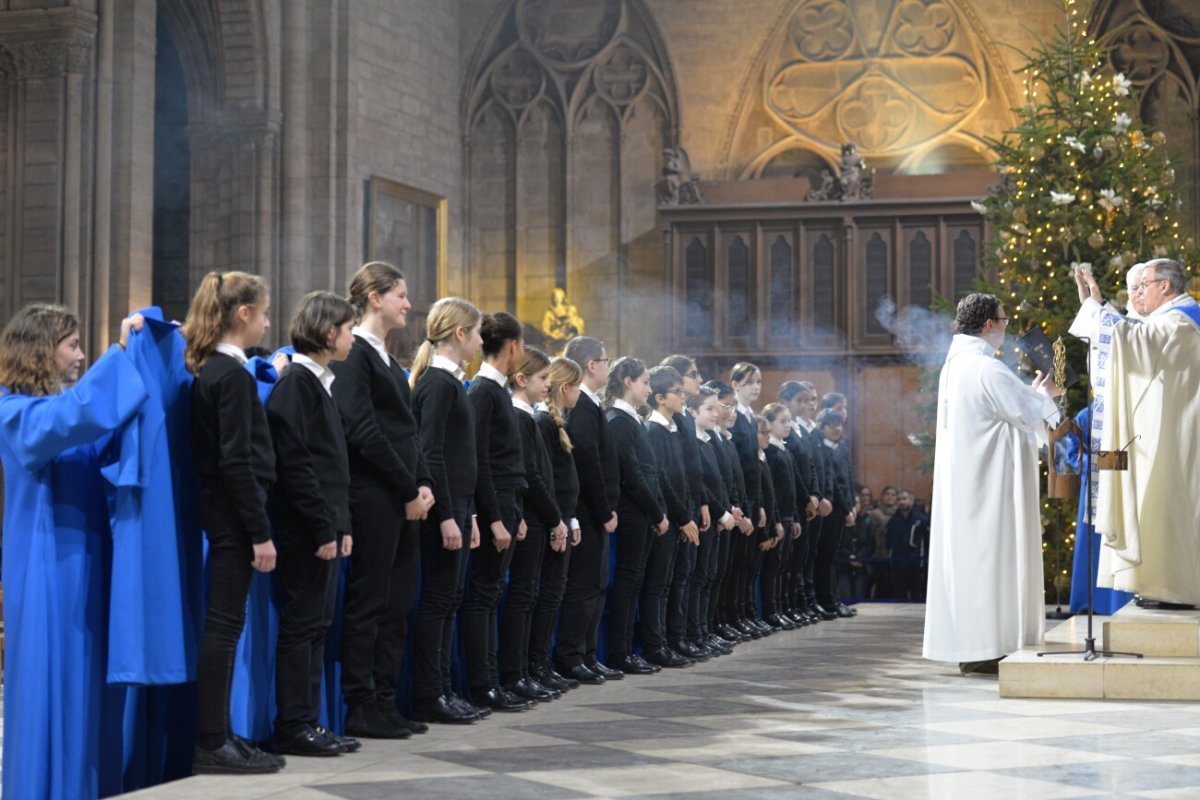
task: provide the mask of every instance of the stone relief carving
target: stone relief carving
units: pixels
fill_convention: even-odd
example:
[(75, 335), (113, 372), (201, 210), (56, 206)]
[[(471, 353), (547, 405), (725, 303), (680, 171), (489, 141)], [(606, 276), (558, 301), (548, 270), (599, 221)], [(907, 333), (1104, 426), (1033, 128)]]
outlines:
[(829, 170), (822, 170), (822, 182), (820, 186), (811, 190), (806, 193), (805, 200), (811, 202), (843, 201), (872, 198), (875, 169), (868, 170), (865, 162), (858, 154), (857, 148), (852, 142), (842, 146), (839, 167), (839, 174), (835, 175)]
[(663, 150), (663, 178), (658, 185), (658, 197), (660, 205), (682, 205), (697, 204), (703, 202), (699, 186), (699, 177), (692, 172), (689, 156), (683, 147), (674, 147)]
[(84, 73), (90, 65), (92, 49), (90, 42), (78, 39), (64, 40), (50, 40), (41, 39), (29, 41), (10, 41), (0, 42), (0, 72), (4, 72), (11, 78), (41, 77)]
[(625, 105), (636, 99), (647, 86), (649, 78), (649, 69), (645, 61), (638, 53), (628, 46), (619, 46), (595, 70), (594, 79), (597, 90), (601, 95), (616, 105)]
[(502, 58), (491, 74), (490, 83), (495, 96), (505, 105), (511, 109), (516, 110), (526, 107), (542, 93), (545, 83), (545, 74), (535, 58), (522, 50), (512, 50)]
[(518, 0), (516, 11), (518, 29), (522, 40), (531, 50), (557, 66), (568, 67), (581, 65), (599, 53), (611, 42), (617, 31), (621, 15), (621, 0)]

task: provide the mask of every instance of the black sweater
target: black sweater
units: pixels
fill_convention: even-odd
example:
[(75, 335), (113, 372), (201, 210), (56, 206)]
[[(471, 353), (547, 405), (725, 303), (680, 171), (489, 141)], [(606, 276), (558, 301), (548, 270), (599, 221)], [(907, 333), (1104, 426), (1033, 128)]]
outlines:
[(815, 479), (816, 475), (814, 454), (809, 440), (800, 436), (793, 429), (784, 441), (787, 452), (792, 456), (795, 475), (797, 502), (801, 509), (807, 506), (810, 496), (818, 495)]
[(534, 416), (521, 409), (515, 409), (520, 431), (527, 489), (524, 500), (524, 515), (527, 522), (534, 521), (547, 528), (554, 528), (564, 519), (556, 501), (552, 461), (537, 426)]
[(312, 371), (303, 365), (294, 363), (286, 368), (271, 392), (267, 405), (267, 415), (275, 452), (278, 481), (270, 493), (270, 513), (278, 533), (310, 538), (316, 546), (335, 541), (338, 535), (350, 531), (349, 498), (350, 475), (346, 437), (338, 406)]
[(447, 371), (431, 366), (418, 379), (413, 392), (413, 411), (417, 423), (419, 440), (432, 482), (435, 502), (432, 512), (439, 523), (453, 518), (453, 498), (471, 497), (475, 491), (477, 472), (473, 411), (462, 383)]
[(697, 439), (697, 443), (706, 490), (711, 493), (707, 500), (714, 527), (723, 514), (731, 512), (732, 506), (725, 485), (721, 466), (718, 461), (718, 445), (712, 438), (711, 433), (708, 444)]
[(673, 415), (673, 421), (682, 435), (682, 444), (685, 472), (687, 476), (690, 511), (697, 523), (700, 521), (699, 506), (707, 504), (711, 506), (716, 489), (706, 482), (699, 449), (700, 444), (696, 434), (695, 420), (687, 411)]
[(475, 450), (478, 466), (478, 475), (475, 493), (477, 514), (482, 528), (502, 520), (497, 492), (521, 492), (525, 487), (525, 462), (521, 447), (521, 434), (509, 391), (493, 380), (477, 375), (471, 382), (466, 394), (472, 405), (475, 419)]
[(331, 366), (337, 378), (332, 385), (333, 396), (343, 414), (349, 451), (349, 460), (352, 483), (384, 486), (394, 491), (397, 499), (406, 503), (416, 498), (419, 485), (432, 486), (432, 481), (420, 449), (408, 380), (404, 372), (390, 357), (386, 366), (379, 355), (365, 339), (356, 336), (348, 358)]
[(845, 516), (853, 509), (854, 501), (854, 494), (850, 466), (848, 458), (848, 446), (843, 442), (835, 449), (822, 444), (826, 458), (825, 462), (830, 493), (828, 497), (834, 509), (834, 514), (838, 516)]
[(641, 423), (622, 410), (614, 408), (608, 411), (606, 416), (612, 447), (618, 459), (619, 483), (618, 518), (634, 513), (640, 514), (650, 525), (657, 525), (663, 516), (661, 487), (657, 462), (649, 437)]
[(756, 422), (746, 418), (740, 411), (736, 413), (736, 422), (731, 431), (732, 441), (736, 447), (743, 473), (746, 505), (743, 509), (757, 525), (757, 509), (763, 505), (760, 471), (756, 465), (759, 453)]
[(778, 510), (773, 484), (773, 476), (767, 461), (759, 460), (755, 468), (759, 476), (762, 498), (762, 508), (766, 510), (767, 525), (765, 529), (760, 529), (758, 539), (763, 541), (776, 537), (775, 524), (781, 522), (781, 517)]
[(778, 516), (780, 521), (797, 521), (803, 517), (797, 510), (798, 499), (796, 485), (795, 465), (792, 456), (784, 449), (771, 444), (766, 449), (767, 462), (770, 469)]
[(666, 508), (667, 516), (671, 524), (678, 528), (694, 520), (692, 512), (692, 504), (689, 492), (689, 477), (686, 471), (684, 433), (677, 428), (674, 434), (660, 424), (648, 420), (645, 425), (652, 450), (658, 457), (659, 483)]
[(581, 392), (577, 405), (566, 413), (568, 431), (574, 446), (574, 458), (580, 484), (580, 499), (577, 515), (583, 526), (602, 527), (609, 522), (619, 499), (619, 469), (615, 450), (611, 443), (604, 412), (585, 392)]
[(267, 511), (268, 490), (275, 479), (275, 456), (265, 409), (259, 398), (255, 379), (236, 358), (217, 352), (208, 358), (193, 383), (191, 393), (191, 442), (195, 469), (206, 486), (217, 489), (227, 496), (241, 523), (241, 527), (254, 544), (270, 541), (270, 527)]
[(722, 435), (717, 437), (719, 445), (725, 455), (731, 481), (729, 489), (732, 500), (743, 512), (748, 518), (752, 513), (746, 494), (744, 479), (744, 473), (739, 453), (734, 442)]
[(540, 411), (536, 415), (536, 422), (552, 466), (554, 492), (561, 518), (567, 522), (577, 517), (577, 507), (580, 491), (580, 485), (573, 454), (562, 447), (558, 426), (548, 412)]
[(830, 477), (828, 473), (822, 434), (818, 426), (802, 435), (802, 442), (806, 447), (811, 459), (811, 475), (813, 479), (812, 492), (820, 499), (830, 500)]

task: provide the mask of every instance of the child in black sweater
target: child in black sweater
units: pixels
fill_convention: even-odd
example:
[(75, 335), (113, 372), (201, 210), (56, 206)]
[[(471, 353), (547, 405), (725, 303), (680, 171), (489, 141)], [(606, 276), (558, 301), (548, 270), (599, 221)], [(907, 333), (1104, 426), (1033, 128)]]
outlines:
[(771, 403), (764, 408), (762, 415), (768, 422), (770, 434), (769, 445), (765, 452), (773, 483), (778, 519), (784, 530), (784, 535), (777, 545), (765, 555), (762, 571), (762, 600), (764, 620), (773, 627), (791, 630), (797, 626), (790, 616), (784, 616), (784, 585), (786, 569), (790, 563), (792, 548), (801, 531), (799, 520), (800, 515), (795, 460), (788, 451), (785, 440), (791, 431), (789, 411), (781, 403)]
[(296, 353), (267, 399), (267, 416), (275, 452), (277, 481), (269, 496), (269, 508), (280, 556), (276, 585), (279, 602), (279, 632), (276, 650), (276, 716), (272, 747), (275, 752), (309, 756), (333, 756), (356, 748), (357, 741), (336, 736), (319, 725), (325, 636), (333, 617), (338, 581), (338, 557), (351, 554), (349, 498), (350, 474), (345, 434), (340, 412), (332, 396), (333, 373), (328, 363), (346, 358), (354, 341), (351, 329), (356, 314), (348, 302), (328, 292), (312, 292), (303, 299), (288, 331)]

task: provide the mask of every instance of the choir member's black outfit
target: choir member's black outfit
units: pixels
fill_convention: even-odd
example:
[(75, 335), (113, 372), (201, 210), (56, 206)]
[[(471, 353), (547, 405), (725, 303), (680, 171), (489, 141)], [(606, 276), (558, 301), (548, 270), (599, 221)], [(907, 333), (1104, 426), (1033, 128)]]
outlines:
[[(774, 538), (776, 534), (776, 526), (782, 520), (777, 503), (772, 472), (765, 451), (758, 464), (760, 476), (763, 506), (766, 512), (767, 524), (759, 538), (759, 544)], [(760, 555), (747, 603), (753, 618), (757, 619), (759, 615), (759, 607), (758, 596), (762, 597), (763, 610), (761, 615), (764, 619), (769, 616), (766, 612), (771, 585), (766, 566), (770, 561), (770, 556), (783, 546), (781, 541), (765, 553), (759, 547), (754, 548)], [(759, 592), (753, 591), (757, 587)]]
[[(736, 527), (720, 536), (716, 570), (710, 594), (710, 625), (722, 625), (728, 622), (726, 611), (728, 607), (730, 554), (733, 546), (744, 534)], [(714, 431), (711, 441), (726, 490), (730, 507), (744, 508), (744, 482), (741, 475), (741, 468), (736, 449), (731, 440), (722, 432)]]
[[(805, 609), (815, 618), (819, 619), (815, 573), (818, 548), (827, 517), (818, 516), (810, 521), (805, 534), (805, 543), (801, 574), (802, 594)], [(801, 440), (810, 455), (814, 480), (812, 493), (820, 500), (831, 500), (830, 474), (828, 469), (823, 440), (819, 427), (815, 427), (801, 434)]]
[(564, 521), (557, 503), (551, 458), (531, 409), (515, 407), (521, 438), (526, 487), (523, 505), (527, 532), (525, 539), (519, 542), (514, 539), (505, 607), (500, 627), (499, 673), (504, 686), (510, 686), (528, 677), (528, 659), (532, 617), (538, 594), (538, 583), (542, 572), (544, 557), (549, 551), (551, 530)]
[(796, 496), (798, 519), (802, 527), (802, 537), (793, 543), (791, 555), (785, 570), (783, 586), (784, 611), (797, 616), (807, 604), (804, 597), (804, 568), (811, 541), (815, 538), (815, 533), (819, 528), (819, 518), (807, 519), (806, 510), (810, 497), (818, 494), (816, 466), (816, 456), (809, 438), (798, 433), (794, 427), (785, 440), (785, 447), (792, 457), (796, 475)]
[[(652, 418), (644, 423), (652, 453), (657, 457), (660, 490), (670, 526), (666, 534), (655, 537), (651, 546), (642, 592), (639, 637), (646, 652), (657, 651), (679, 643), (683, 636), (682, 624), (676, 631), (668, 631), (668, 623), (673, 622), (670, 605), (673, 573), (679, 556), (682, 551), (680, 528), (694, 520), (691, 503), (685, 460), (683, 434), (677, 427), (673, 431)], [(680, 639), (669, 640), (669, 633), (676, 633)]]
[(618, 517), (616, 536), (616, 563), (609, 605), (608, 662), (619, 669), (633, 652), (633, 633), (638, 597), (645, 575), (651, 548), (660, 537), (656, 528), (663, 515), (658, 465), (648, 432), (639, 420), (623, 410), (612, 407), (606, 415), (611, 442), (619, 463), (619, 498), (616, 510)]
[[(422, 705), (452, 694), (451, 651), (455, 616), (462, 602), (471, 534), (471, 514), (477, 474), (473, 410), (460, 379), (444, 369), (430, 366), (420, 377), (415, 385), (412, 398), (422, 452), (432, 479), (435, 503), (426, 520), (422, 521), (420, 534), (421, 590), (413, 632), (414, 646), (413, 661), (414, 693), (419, 713)], [(462, 534), (462, 549), (445, 550), (439, 524), (445, 520), (455, 520)]]
[(566, 413), (569, 434), (574, 446), (573, 453), (580, 483), (580, 500), (576, 512), (581, 526), (581, 541), (571, 555), (554, 658), (561, 671), (571, 671), (575, 666), (596, 663), (596, 648), (608, 581), (609, 535), (604, 529), (618, 504), (619, 476), (616, 453), (611, 444), (604, 412), (586, 391), (581, 391), (577, 404)]
[(237, 358), (217, 351), (207, 359), (193, 383), (191, 393), (191, 443), (194, 464), (200, 479), (200, 519), (208, 538), (208, 589), (204, 633), (198, 659), (198, 746), (204, 750), (217, 750), (231, 737), (229, 698), (236, 646), (244, 624), (246, 603), (253, 573), (253, 545), (270, 541), (271, 533), (267, 510), (268, 491), (275, 480), (275, 456), (265, 410), (258, 396), (256, 381)]
[(341, 639), (341, 686), (352, 720), (356, 710), (373, 704), (386, 712), (395, 710), (396, 689), (408, 635), (408, 616), (415, 605), (420, 577), (420, 522), (406, 520), (404, 505), (417, 497), (419, 486), (433, 487), (420, 447), (407, 374), (387, 355), (386, 360), (364, 337), (356, 335), (348, 357), (332, 366), (336, 378), (331, 389), (345, 421), (351, 479), (350, 512), (353, 546), (345, 591)]
[[(779, 614), (785, 610), (783, 595), (785, 571), (790, 562), (793, 543), (793, 524), (798, 518), (797, 506), (798, 502), (795, 463), (786, 447), (770, 443), (765, 452), (774, 490), (777, 518), (784, 528), (784, 539), (764, 555), (762, 573), (761, 594), (764, 617), (773, 624), (780, 624)], [(790, 620), (783, 620), (783, 627), (790, 627)]]
[(338, 583), (339, 556), (326, 561), (315, 556), (316, 549), (332, 542), (340, 548), (339, 538), (350, 531), (350, 474), (346, 437), (339, 408), (320, 380), (307, 366), (294, 362), (286, 368), (269, 396), (266, 410), (276, 457), (277, 482), (270, 492), (269, 505), (278, 556), (275, 584), (279, 605), (279, 626), (276, 650), (276, 698), (275, 741), (285, 741), (319, 725), (326, 630), (333, 620)]
[[(539, 587), (531, 621), (528, 652), (528, 665), (535, 678), (550, 667), (550, 647), (556, 621), (566, 585), (568, 568), (574, 548), (569, 541), (562, 553), (547, 548), (543, 555)], [(557, 424), (548, 412), (540, 411), (536, 415), (536, 422), (545, 450), (549, 454), (555, 499), (561, 518), (569, 523), (575, 519), (580, 487), (574, 456), (563, 447)]]
[[(507, 388), (491, 378), (477, 373), (466, 393), (474, 411), (476, 452), (478, 467), (475, 499), (482, 544), (471, 555), (467, 595), (463, 608), (463, 624), (468, 678), (472, 693), (484, 692), (499, 686), (497, 655), (497, 607), (506, 575), (515, 550), (516, 538), (523, 511), (521, 506), (522, 496), (526, 488), (525, 467), (519, 423)], [(490, 527), (496, 521), (501, 522), (512, 537), (511, 545), (501, 552), (496, 550)]]
[(687, 639), (700, 645), (709, 634), (709, 609), (711, 605), (711, 595), (716, 578), (721, 540), (730, 534), (720, 529), (719, 522), (731, 513), (731, 507), (717, 458), (717, 444), (713, 439), (716, 432), (706, 434), (707, 440), (701, 440), (693, 434), (696, 439), (703, 476), (703, 484), (712, 522), (707, 530), (700, 532), (700, 541), (695, 568), (692, 574), (688, 596)]
[(845, 524), (845, 518), (853, 508), (854, 496), (847, 445), (844, 441), (835, 448), (823, 444), (830, 493), (829, 497), (834, 511), (824, 519), (814, 564), (815, 589), (818, 604), (828, 612), (837, 614), (839, 602), (837, 597), (836, 558)]
[(745, 489), (746, 505), (743, 510), (757, 528), (755, 533), (736, 540), (731, 553), (730, 578), (731, 578), (729, 616), (731, 622), (746, 621), (756, 616), (750, 604), (754, 589), (754, 579), (761, 554), (757, 546), (764, 536), (764, 532), (758, 528), (759, 510), (763, 507), (760, 469), (758, 465), (757, 423), (739, 408), (731, 434), (742, 470)]
[[(693, 586), (701, 546), (707, 539), (711, 548), (711, 533), (716, 529), (710, 521), (709, 529), (699, 532), (699, 542), (695, 545), (680, 536), (675, 544), (677, 549), (668, 601), (667, 628), (668, 640), (673, 643), (684, 643), (688, 638), (688, 615), (691, 604), (690, 596)], [(680, 440), (687, 489), (690, 518), (700, 527), (702, 521), (701, 506), (711, 503), (711, 488), (705, 485), (694, 418), (687, 412), (672, 415), (675, 430), (670, 434)], [(700, 583), (705, 579), (703, 575), (699, 579)]]

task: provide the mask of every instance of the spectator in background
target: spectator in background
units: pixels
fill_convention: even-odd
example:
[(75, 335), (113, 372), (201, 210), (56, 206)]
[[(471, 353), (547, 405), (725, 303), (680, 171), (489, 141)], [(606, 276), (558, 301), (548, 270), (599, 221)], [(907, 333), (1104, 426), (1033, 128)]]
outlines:
[(911, 491), (903, 490), (898, 493), (898, 506), (887, 525), (885, 537), (889, 555), (892, 579), (896, 598), (924, 602), (926, 583), (926, 564), (929, 536), (929, 519), (919, 510), (914, 507), (914, 497)]
[(845, 528), (839, 552), (838, 590), (841, 597), (852, 602), (868, 599), (870, 586), (869, 571), (869, 561), (875, 550), (874, 522), (866, 512), (870, 505), (870, 490), (861, 486), (855, 505), (855, 524)]
[(892, 596), (892, 583), (890, 569), (888, 563), (888, 549), (885, 537), (888, 523), (897, 508), (897, 488), (888, 484), (883, 489), (876, 504), (871, 508), (864, 507), (864, 513), (871, 517), (875, 544), (873, 554), (874, 561), (868, 564), (868, 575), (872, 585), (872, 597), (883, 598)]

